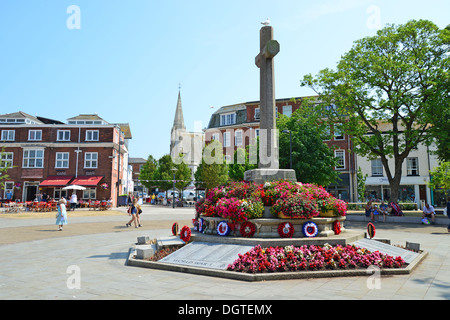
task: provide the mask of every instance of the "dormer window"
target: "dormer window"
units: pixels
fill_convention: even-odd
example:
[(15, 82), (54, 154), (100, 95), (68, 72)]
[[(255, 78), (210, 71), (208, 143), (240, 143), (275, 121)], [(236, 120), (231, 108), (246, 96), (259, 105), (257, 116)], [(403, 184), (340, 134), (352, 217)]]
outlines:
[(223, 126), (228, 125), (232, 125), (236, 124), (236, 113), (228, 113), (226, 114), (221, 114), (220, 117), (220, 125)]

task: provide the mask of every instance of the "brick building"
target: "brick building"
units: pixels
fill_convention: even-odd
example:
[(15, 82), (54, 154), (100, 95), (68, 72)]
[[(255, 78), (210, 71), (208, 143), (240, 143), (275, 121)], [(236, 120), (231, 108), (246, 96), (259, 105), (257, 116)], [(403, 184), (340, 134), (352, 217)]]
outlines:
[(79, 199), (87, 200), (92, 199), (102, 200), (111, 198), (116, 206), (117, 196), (124, 191), (124, 168), (128, 168), (128, 142), (131, 137), (130, 129), (128, 124), (110, 124), (97, 115), (81, 115), (68, 119), (67, 124), (55, 120), (32, 116), (22, 112), (0, 115), (0, 146), (3, 150), (0, 165), (10, 167), (7, 172), (9, 177), (2, 181), (4, 185), (0, 189), (0, 196), (5, 199), (8, 193), (13, 193), (15, 200), (26, 201), (34, 200), (38, 194), (46, 194), (52, 198), (70, 197), (72, 191), (62, 190), (65, 186), (74, 184), (86, 187), (86, 190), (76, 192)]
[[(245, 148), (247, 145), (255, 143), (256, 139), (259, 135), (260, 115), (259, 101), (255, 101), (221, 107), (211, 116), (208, 128), (205, 129), (205, 143), (207, 144), (212, 140), (218, 140), (222, 143), (224, 157), (227, 162), (233, 159), (234, 151), (240, 148)], [(335, 125), (330, 128), (330, 140), (324, 141), (329, 147), (335, 149), (334, 152), (339, 161), (339, 167), (333, 168), (341, 174), (339, 176), (342, 181), (325, 187), (326, 189), (336, 197), (348, 201), (356, 201), (356, 181), (355, 158), (353, 153), (349, 152), (353, 148), (351, 140), (347, 135), (339, 134), (338, 125)], [(289, 98), (276, 100), (276, 112), (288, 116), (301, 107), (304, 98), (313, 99), (316, 97), (299, 97), (294, 99)]]

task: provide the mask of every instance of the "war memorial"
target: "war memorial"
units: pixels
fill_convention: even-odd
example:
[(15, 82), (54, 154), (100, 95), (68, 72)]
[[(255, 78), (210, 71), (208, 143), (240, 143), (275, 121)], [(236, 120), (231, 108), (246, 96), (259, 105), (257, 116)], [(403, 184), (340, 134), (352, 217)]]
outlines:
[(370, 271), (385, 275), (409, 274), (428, 254), (420, 249), (420, 244), (406, 244), (404, 248), (390, 245), (390, 239), (377, 239), (375, 226), (369, 223), (366, 233), (356, 232), (345, 228), (346, 204), (316, 185), (297, 182), (294, 169), (279, 169), (278, 152), (278, 133), (276, 129), (275, 104), (274, 60), (280, 49), (280, 44), (274, 39), (272, 27), (266, 25), (260, 29), (260, 51), (254, 60), (260, 71), (260, 97), (261, 109), (259, 163), (258, 168), (245, 172), (244, 181), (214, 188), (207, 192), (206, 198), (197, 202), (192, 226), (179, 226), (175, 221), (166, 238), (153, 239), (143, 236), (138, 238), (130, 253), (127, 265), (132, 266), (212, 276), (247, 281), (254, 281), (330, 277), (364, 276)]

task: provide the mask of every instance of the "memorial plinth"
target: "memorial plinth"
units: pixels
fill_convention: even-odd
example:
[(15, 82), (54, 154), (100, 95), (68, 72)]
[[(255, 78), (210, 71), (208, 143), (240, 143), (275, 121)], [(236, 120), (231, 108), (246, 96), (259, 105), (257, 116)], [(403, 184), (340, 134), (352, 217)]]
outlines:
[[(330, 237), (335, 235), (335, 231), (333, 229), (333, 223), (338, 220), (342, 225), (346, 218), (344, 217), (332, 217), (334, 218), (321, 217), (306, 219), (284, 219), (272, 218), (250, 219), (248, 221), (255, 225), (256, 229), (253, 238), (281, 238), (278, 232), (278, 228), (281, 223), (286, 222), (292, 224), (294, 231), (293, 238), (305, 238), (302, 229), (303, 225), (308, 222), (313, 222), (317, 225), (318, 229), (317, 237)], [(218, 235), (216, 228), (221, 221), (225, 219), (218, 217), (202, 217), (206, 226), (203, 233), (207, 235)], [(237, 237), (243, 237), (240, 232), (241, 224), (234, 224), (233, 229), (230, 233), (230, 236)], [(346, 232), (345, 228), (341, 226), (341, 233)]]
[(295, 182), (297, 181), (296, 177), (295, 170), (291, 169), (255, 169), (244, 172), (244, 180), (257, 183), (258, 184), (262, 184), (266, 182), (277, 181), (282, 180)]

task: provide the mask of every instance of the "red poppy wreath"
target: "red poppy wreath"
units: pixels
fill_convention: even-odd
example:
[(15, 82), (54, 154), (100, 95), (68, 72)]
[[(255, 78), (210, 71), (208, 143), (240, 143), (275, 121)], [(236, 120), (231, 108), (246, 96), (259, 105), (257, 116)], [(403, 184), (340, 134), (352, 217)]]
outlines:
[(191, 231), (189, 227), (188, 226), (184, 226), (181, 230), (180, 235), (180, 239), (184, 241), (185, 243), (189, 242), (191, 235)]
[(338, 235), (341, 233), (341, 225), (339, 221), (337, 219), (336, 221), (334, 221), (333, 226), (333, 230), (337, 236)]
[(284, 222), (280, 224), (278, 228), (278, 232), (281, 238), (292, 238), (294, 233), (294, 228), (292, 224), (288, 222)]
[(242, 224), (240, 228), (240, 232), (243, 237), (247, 237), (249, 238), (254, 236), (256, 229), (254, 224), (248, 221)]

